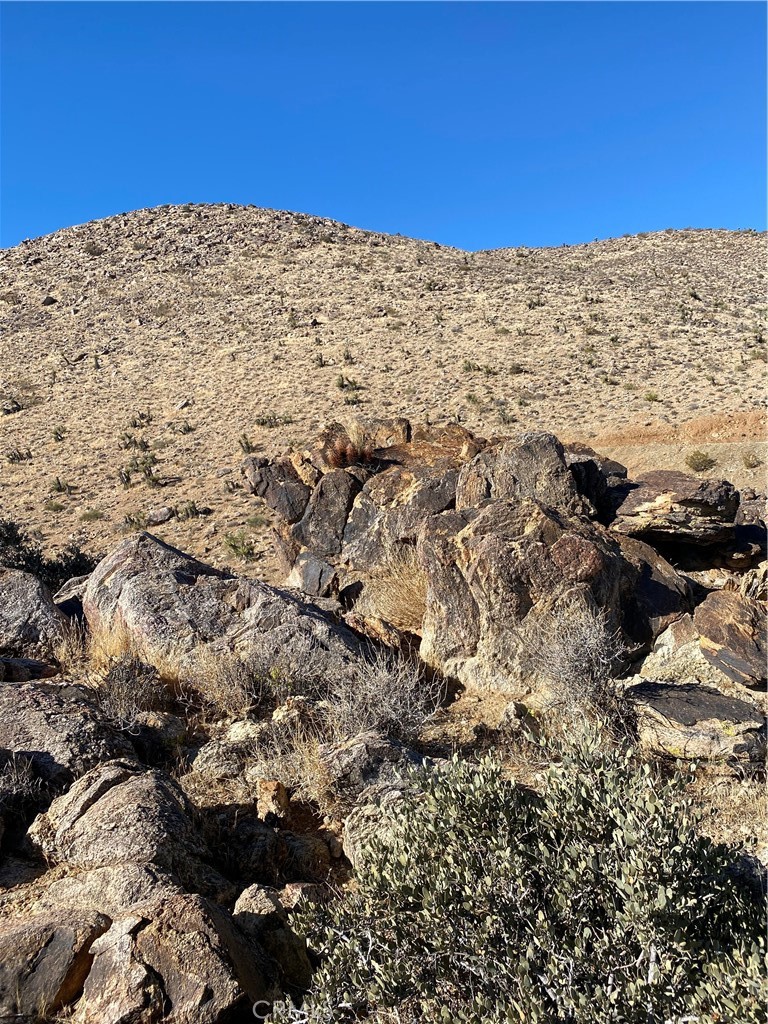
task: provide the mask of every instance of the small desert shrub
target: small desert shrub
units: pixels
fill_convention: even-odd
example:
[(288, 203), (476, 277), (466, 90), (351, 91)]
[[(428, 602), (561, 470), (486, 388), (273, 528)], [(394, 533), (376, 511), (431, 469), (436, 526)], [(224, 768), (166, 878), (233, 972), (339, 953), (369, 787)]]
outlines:
[(716, 464), (716, 459), (701, 450), (694, 450), (687, 455), (685, 462), (688, 467), (695, 472), (705, 472), (711, 470)]
[(225, 535), (224, 540), (224, 544), (231, 553), (244, 561), (253, 561), (256, 557), (257, 553), (253, 540), (249, 538), (245, 530), (241, 529)]
[[(632, 747), (605, 747), (598, 726), (588, 726), (570, 737), (540, 741), (550, 764), (539, 793), (506, 778), (501, 764), (490, 757), (475, 765), (455, 759), (413, 779), (415, 791), (385, 809), (374, 839), (362, 850), (354, 888), (326, 904), (300, 904), (291, 916), (292, 929), (306, 936), (320, 963), (310, 992), (302, 1002), (303, 1019), (313, 1024), (363, 1019), (411, 1024), (509, 1024), (553, 1024), (646, 1024), (676, 1021), (762, 1023), (767, 992), (762, 898), (739, 873), (739, 851), (698, 836), (698, 815), (684, 791), (689, 776), (681, 772), (666, 781), (638, 761)], [(277, 1004), (271, 1018), (283, 1024), (296, 1018), (291, 1005)]]
[(31, 758), (23, 754), (3, 752), (0, 756), (0, 811), (15, 812), (30, 804), (35, 804), (40, 798), (43, 792), (43, 783), (40, 777), (36, 774)]
[(414, 633), (420, 632), (426, 611), (427, 581), (425, 572), (411, 546), (407, 546), (390, 555), (377, 569), (368, 586), (371, 602), (378, 616), (398, 629)]
[(11, 464), (18, 464), (32, 460), (32, 453), (29, 448), (23, 449), (16, 447), (6, 451), (6, 460)]
[(216, 652), (207, 648), (197, 652), (194, 671), (191, 677), (192, 685), (204, 704), (216, 712), (230, 718), (237, 719), (245, 718), (262, 703), (264, 695), (264, 688), (259, 677), (247, 668), (239, 658), (227, 652)]
[(167, 694), (157, 670), (141, 661), (134, 655), (126, 653), (110, 667), (97, 686), (97, 695), (100, 708), (105, 717), (118, 729), (133, 734), (138, 731), (140, 715), (148, 710), (163, 710), (168, 704)]
[(285, 425), (289, 425), (294, 421), (290, 415), (284, 415), (273, 413), (264, 413), (254, 417), (254, 423), (258, 426), (269, 428), (274, 428)]
[(247, 434), (243, 433), (240, 437), (238, 442), (240, 447), (244, 454), (250, 454), (257, 450), (258, 446), (254, 444)]
[(743, 465), (748, 469), (754, 469), (762, 465), (762, 459), (754, 452), (747, 452), (743, 454), (742, 459)]
[(532, 626), (527, 638), (526, 649), (530, 667), (551, 681), (554, 705), (565, 716), (572, 715), (577, 718), (594, 713), (615, 716), (619, 725), (626, 713), (614, 690), (612, 679), (621, 667), (624, 647), (620, 631), (613, 625), (607, 612), (594, 606), (588, 596), (576, 591), (558, 602)]
[(80, 520), (83, 522), (95, 522), (105, 518), (105, 514), (103, 511), (96, 509), (86, 509), (80, 516)]
[(427, 678), (419, 667), (406, 659), (377, 651), (360, 664), (354, 675), (342, 676), (331, 685), (325, 703), (323, 729), (329, 741), (336, 742), (348, 739), (365, 732), (373, 731), (402, 738), (413, 737), (427, 718), (437, 710), (440, 697), (440, 683)]
[(95, 567), (97, 560), (87, 555), (77, 545), (68, 545), (57, 557), (50, 559), (45, 557), (38, 543), (32, 540), (27, 533), (11, 520), (0, 520), (0, 565), (10, 568), (22, 570), (38, 577), (54, 594), (65, 582), (74, 577), (89, 574)]
[(649, 402), (658, 402), (662, 400), (656, 391), (650, 390), (644, 394), (645, 400)]

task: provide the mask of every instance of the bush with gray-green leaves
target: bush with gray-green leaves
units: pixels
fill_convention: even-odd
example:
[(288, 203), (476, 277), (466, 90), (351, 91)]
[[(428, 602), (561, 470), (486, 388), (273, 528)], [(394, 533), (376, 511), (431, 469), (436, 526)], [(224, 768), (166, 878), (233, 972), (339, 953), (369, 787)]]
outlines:
[[(420, 777), (416, 794), (400, 802), (365, 857), (354, 888), (324, 907), (299, 905), (291, 922), (321, 957), (311, 990), (302, 1003), (301, 1018), (315, 1023), (353, 1021), (493, 1024), (497, 1022), (608, 1024), (757, 1023), (766, 1021), (766, 973), (762, 894), (742, 871), (738, 851), (697, 835), (697, 813), (683, 792), (688, 776), (681, 771), (663, 780), (628, 747), (605, 746), (598, 728), (586, 726), (579, 739), (540, 740), (551, 763), (539, 794), (508, 781), (499, 762), (491, 758), (474, 765), (457, 759)], [(285, 1004), (274, 1007), (274, 1021), (296, 1020), (297, 1009)]]

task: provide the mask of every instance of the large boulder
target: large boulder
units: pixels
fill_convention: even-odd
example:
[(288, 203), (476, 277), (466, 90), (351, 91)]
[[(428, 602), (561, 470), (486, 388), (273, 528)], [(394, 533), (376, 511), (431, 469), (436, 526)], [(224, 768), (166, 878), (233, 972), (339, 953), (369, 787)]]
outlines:
[(735, 766), (759, 765), (765, 757), (765, 729), (763, 717), (754, 705), (701, 685), (647, 680), (627, 688), (626, 695), (633, 705), (637, 716), (639, 736), (642, 746), (653, 752), (677, 758), (706, 760), (710, 762), (721, 762)]
[(151, 865), (168, 873), (191, 889), (226, 898), (230, 890), (228, 883), (209, 865), (211, 854), (192, 824), (192, 810), (182, 792), (166, 773), (155, 769), (147, 769), (135, 762), (115, 760), (96, 767), (76, 781), (69, 791), (54, 800), (47, 811), (34, 821), (28, 832), (29, 839), (52, 863), (64, 862), (76, 869), (92, 869), (109, 865)]
[[(642, 548), (633, 548), (631, 561), (623, 555), (619, 542), (606, 530), (581, 518), (571, 518), (530, 498), (491, 501), (479, 510), (449, 511), (426, 520), (419, 536), (418, 553), (429, 583), (420, 654), (429, 665), (469, 686), (505, 692), (518, 699), (558, 699), (556, 680), (546, 678), (547, 656), (533, 640), (546, 625), (556, 638), (559, 632), (558, 617), (572, 607), (575, 594), (605, 618), (606, 628), (619, 634), (629, 652), (645, 650), (665, 623), (687, 611), (686, 588), (673, 569), (656, 554), (647, 562)], [(568, 622), (561, 622), (565, 636)]]
[(577, 490), (575, 477), (567, 466), (563, 447), (554, 435), (543, 432), (522, 433), (518, 438), (501, 441), (485, 449), (460, 470), (456, 491), (456, 510), (478, 507), (485, 502), (501, 499), (533, 498), (542, 503), (569, 513), (584, 512), (585, 507)]
[(671, 542), (705, 546), (732, 541), (735, 535), (735, 522), (739, 504), (739, 493), (728, 481), (702, 480), (677, 471), (661, 470), (646, 473), (643, 477), (619, 490), (620, 499), (611, 529), (619, 533), (640, 538), (654, 544)]
[(45, 585), (32, 575), (18, 570), (0, 567), (0, 654), (12, 657), (25, 657), (51, 659), (57, 644), (61, 639), (68, 619), (55, 604), (52, 596)]
[(78, 1024), (150, 1024), (162, 1020), (174, 1024), (220, 1024), (224, 1021), (249, 1020), (255, 1003), (274, 1000), (279, 995), (279, 971), (277, 965), (239, 928), (228, 913), (198, 895), (176, 894), (119, 916), (91, 947), (93, 962), (74, 1016)]
[(693, 619), (700, 638), (699, 642), (704, 656), (717, 668), (734, 681), (749, 687), (764, 687), (766, 683), (766, 662), (768, 655), (768, 646), (766, 642), (766, 609), (764, 604), (732, 591), (721, 590), (710, 593), (702, 603), (696, 608)]
[(109, 928), (110, 920), (100, 913), (66, 910), (57, 910), (0, 921), (0, 1022), (44, 1020), (79, 996), (93, 960), (92, 943)]
[(39, 777), (55, 787), (67, 785), (101, 762), (116, 758), (134, 756), (134, 749), (126, 736), (109, 725), (99, 711), (92, 692), (85, 687), (44, 682), (32, 682), (18, 685), (0, 685), (0, 748), (30, 759)]
[(84, 612), (91, 630), (124, 630), (132, 646), (146, 661), (172, 665), (180, 677), (204, 686), (204, 677), (199, 676), (201, 655), (207, 652), (216, 655), (233, 654), (246, 663), (252, 656), (267, 661), (289, 651), (314, 657), (316, 672), (332, 674), (346, 671), (358, 654), (358, 642), (348, 630), (334, 624), (328, 615), (285, 591), (216, 570), (143, 532), (125, 541), (96, 567), (90, 578), (83, 599)]

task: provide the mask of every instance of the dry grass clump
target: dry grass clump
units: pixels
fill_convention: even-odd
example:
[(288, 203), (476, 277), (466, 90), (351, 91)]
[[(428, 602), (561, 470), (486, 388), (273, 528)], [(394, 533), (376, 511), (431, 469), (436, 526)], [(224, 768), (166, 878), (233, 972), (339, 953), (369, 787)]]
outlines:
[(415, 549), (411, 546), (405, 546), (393, 553), (377, 568), (376, 575), (368, 584), (370, 600), (378, 616), (396, 628), (405, 632), (420, 633), (426, 611), (427, 585), (426, 573), (419, 562)]
[(576, 721), (598, 715), (609, 718), (622, 728), (629, 722), (628, 711), (623, 705), (612, 682), (614, 676), (621, 666), (625, 650), (620, 631), (613, 626), (607, 611), (595, 607), (589, 596), (579, 590), (566, 596), (536, 622), (527, 639), (527, 653), (531, 666), (552, 683), (552, 707), (563, 717)]
[(104, 715), (116, 728), (134, 735), (139, 731), (141, 715), (148, 711), (164, 710), (168, 704), (168, 694), (155, 667), (145, 664), (132, 654), (125, 654), (114, 663), (99, 681), (96, 690), (99, 707)]
[(264, 688), (257, 676), (248, 670), (241, 660), (231, 653), (217, 652), (209, 648), (203, 648), (197, 655), (195, 660), (194, 687), (205, 705), (217, 712), (234, 719), (244, 718), (259, 706), (264, 696)]

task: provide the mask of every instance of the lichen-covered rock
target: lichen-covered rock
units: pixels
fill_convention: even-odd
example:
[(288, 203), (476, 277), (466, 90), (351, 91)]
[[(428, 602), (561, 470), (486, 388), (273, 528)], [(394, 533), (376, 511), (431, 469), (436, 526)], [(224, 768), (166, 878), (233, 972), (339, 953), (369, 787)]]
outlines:
[(337, 744), (322, 744), (319, 750), (319, 762), (326, 784), (325, 801), (336, 810), (348, 810), (355, 805), (361, 793), (372, 785), (400, 779), (403, 773), (419, 764), (421, 759), (414, 752), (397, 742), (370, 731)]
[(99, 711), (92, 692), (85, 687), (44, 682), (31, 682), (17, 685), (0, 685), (0, 748), (29, 757), (41, 778), (56, 786), (66, 785), (100, 763), (115, 758), (134, 756), (134, 749), (126, 736), (112, 727)]
[(559, 605), (580, 593), (597, 610), (603, 609), (611, 626), (620, 632), (629, 651), (646, 650), (662, 626), (687, 610), (686, 588), (673, 569), (655, 553), (636, 546), (626, 559), (617, 539), (601, 527), (548, 508), (530, 498), (489, 502), (479, 510), (472, 509), (430, 517), (422, 528), (417, 549), (428, 578), (427, 609), (422, 629), (421, 658), (444, 674), (472, 687), (501, 691), (519, 699), (558, 698), (544, 678), (529, 641), (546, 617), (556, 617)]
[(116, 760), (98, 766), (76, 781), (69, 791), (54, 800), (47, 811), (36, 819), (28, 831), (29, 839), (51, 862), (65, 862), (78, 870), (110, 865), (152, 865), (165, 871), (193, 889), (224, 899), (230, 890), (228, 883), (210, 866), (211, 854), (192, 824), (191, 809), (183, 793), (164, 771), (145, 768), (135, 762)]
[(502, 441), (488, 447), (461, 469), (456, 490), (456, 510), (478, 507), (486, 501), (531, 498), (567, 513), (584, 512), (585, 508), (577, 489), (574, 475), (567, 466), (563, 447), (554, 435), (543, 432), (522, 433), (518, 438)]
[(50, 911), (0, 922), (0, 1021), (33, 1021), (55, 1012), (73, 1000), (79, 993), (91, 967), (93, 942), (109, 928), (109, 919), (100, 913), (66, 910)]
[(759, 764), (765, 756), (765, 730), (763, 717), (753, 705), (710, 688), (696, 684), (661, 682), (649, 680), (627, 688), (626, 695), (636, 710), (640, 743), (648, 750), (678, 758), (696, 759), (733, 764)]
[(702, 480), (677, 471), (661, 470), (648, 473), (624, 488), (623, 498), (618, 505), (611, 529), (619, 533), (637, 537), (652, 543), (679, 542), (696, 545), (711, 545), (731, 541), (735, 534), (735, 523), (739, 502), (739, 493), (728, 481)]
[(312, 651), (318, 672), (337, 673), (345, 671), (358, 655), (358, 642), (348, 630), (334, 624), (326, 613), (290, 594), (257, 581), (248, 581), (215, 569), (167, 545), (147, 533), (141, 533), (125, 541), (96, 567), (90, 578), (84, 597), (84, 613), (91, 629), (125, 629), (134, 647), (147, 662), (159, 659), (175, 665), (180, 675), (191, 683), (205, 684), (197, 675), (201, 652), (230, 653), (246, 662), (255, 651), (262, 658), (294, 650)]
[(57, 644), (62, 638), (67, 618), (55, 604), (52, 596), (45, 585), (35, 577), (19, 570), (0, 567), (0, 654), (11, 657), (51, 659)]
[(764, 687), (766, 683), (766, 662), (768, 655), (768, 647), (766, 643), (766, 605), (734, 592), (721, 590), (710, 593), (696, 609), (694, 616), (694, 624), (700, 636), (700, 645), (704, 656), (729, 678), (748, 687)]

